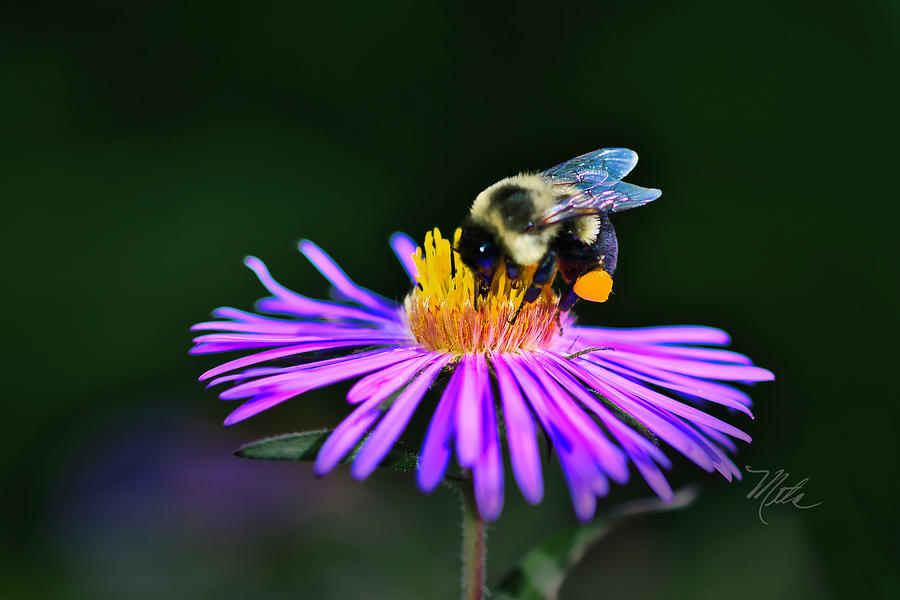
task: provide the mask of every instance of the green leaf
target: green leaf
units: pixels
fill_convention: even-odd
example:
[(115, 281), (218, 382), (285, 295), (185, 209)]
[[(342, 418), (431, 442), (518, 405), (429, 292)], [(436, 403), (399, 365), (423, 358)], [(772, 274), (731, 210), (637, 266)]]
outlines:
[(673, 502), (666, 504), (656, 497), (636, 501), (618, 506), (605, 515), (596, 517), (592, 522), (567, 529), (554, 534), (528, 552), (517, 567), (504, 578), (491, 596), (492, 600), (555, 600), (566, 575), (591, 547), (599, 541), (616, 526), (635, 516), (684, 508), (693, 502), (697, 496), (696, 488), (688, 487), (676, 493)]
[[(310, 462), (314, 460), (325, 441), (333, 430), (318, 430), (307, 432), (284, 434), (251, 442), (240, 447), (234, 454), (240, 457), (257, 460), (268, 460)], [(418, 455), (397, 443), (381, 462), (380, 467), (403, 472), (414, 471), (417, 467)], [(349, 464), (355, 457), (369, 436), (366, 436), (340, 463)]]

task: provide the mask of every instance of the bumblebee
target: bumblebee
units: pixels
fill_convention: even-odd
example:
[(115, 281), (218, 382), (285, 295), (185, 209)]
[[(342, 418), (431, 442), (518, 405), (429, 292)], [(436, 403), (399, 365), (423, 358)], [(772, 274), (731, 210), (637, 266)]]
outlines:
[(579, 298), (594, 302), (605, 302), (610, 292), (618, 253), (617, 239), (609, 215), (646, 204), (661, 196), (661, 190), (641, 187), (621, 181), (637, 164), (637, 153), (624, 148), (606, 148), (587, 153), (538, 174), (521, 174), (501, 180), (478, 194), (465, 220), (456, 248), (460, 258), (475, 275), (480, 297), (489, 290), (496, 272), (502, 267), (511, 280), (519, 282), (526, 271), (532, 274), (531, 284), (524, 294), (522, 305), (533, 302), (540, 296), (542, 287), (552, 283), (558, 272), (565, 284), (559, 304), (559, 313), (569, 310)]

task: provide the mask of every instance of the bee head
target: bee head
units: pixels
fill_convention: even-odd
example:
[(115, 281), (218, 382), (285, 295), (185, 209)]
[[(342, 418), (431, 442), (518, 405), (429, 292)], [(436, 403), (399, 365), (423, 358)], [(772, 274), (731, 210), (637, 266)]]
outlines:
[(483, 280), (490, 281), (494, 272), (497, 268), (501, 258), (501, 250), (493, 234), (485, 228), (472, 222), (463, 223), (462, 231), (456, 249), (463, 263), (478, 276)]

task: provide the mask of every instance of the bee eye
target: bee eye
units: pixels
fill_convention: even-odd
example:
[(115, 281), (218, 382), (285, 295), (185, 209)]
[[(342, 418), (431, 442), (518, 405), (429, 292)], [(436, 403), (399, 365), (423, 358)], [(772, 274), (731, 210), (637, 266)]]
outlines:
[(496, 268), (501, 256), (500, 248), (491, 232), (476, 224), (466, 223), (463, 227), (457, 246), (457, 251), (463, 263), (472, 270), (484, 273), (492, 273)]
[(497, 255), (496, 246), (490, 242), (483, 242), (478, 248), (478, 253), (477, 262), (481, 270), (486, 271), (492, 271), (496, 265), (498, 256)]

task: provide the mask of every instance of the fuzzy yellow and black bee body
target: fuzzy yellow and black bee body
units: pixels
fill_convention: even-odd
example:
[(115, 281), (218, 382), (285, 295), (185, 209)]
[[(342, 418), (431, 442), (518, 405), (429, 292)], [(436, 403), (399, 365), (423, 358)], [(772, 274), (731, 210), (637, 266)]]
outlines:
[(566, 286), (559, 305), (560, 312), (568, 311), (578, 298), (601, 303), (608, 297), (617, 260), (617, 238), (608, 214), (641, 205), (660, 197), (660, 190), (643, 188), (620, 181), (637, 163), (637, 155), (626, 148), (603, 149), (578, 157), (539, 174), (522, 174), (504, 179), (487, 188), (477, 196), (462, 226), (462, 232), (456, 248), (462, 261), (474, 272), (480, 291), (488, 290), (497, 270), (503, 267), (511, 280), (518, 280), (524, 271), (533, 269), (531, 284), (524, 297), (523, 304), (536, 301), (543, 286), (551, 284), (558, 272)]

